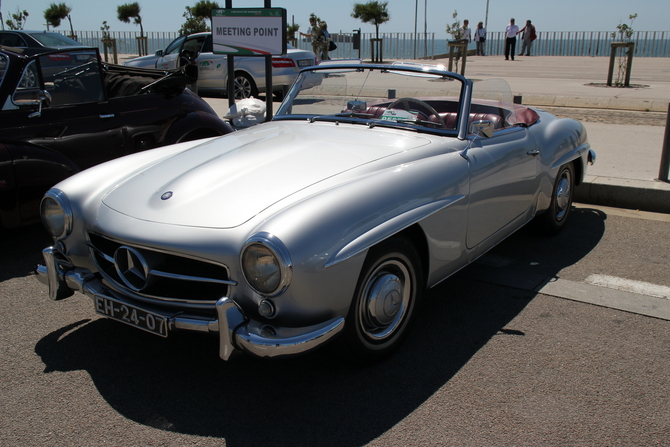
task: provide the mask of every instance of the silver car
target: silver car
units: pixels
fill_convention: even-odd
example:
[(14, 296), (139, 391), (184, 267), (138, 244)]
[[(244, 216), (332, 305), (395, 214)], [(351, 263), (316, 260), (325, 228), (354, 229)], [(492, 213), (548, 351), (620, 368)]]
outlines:
[[(469, 264), (534, 218), (550, 234), (564, 229), (571, 213), (573, 189), (583, 180), (588, 162), (595, 160), (582, 123), (513, 103), (505, 82), (474, 82), (440, 67), (405, 64), (383, 65), (325, 65), (302, 71), (272, 121), (216, 138), (159, 148), (112, 161), (71, 177), (52, 188), (42, 200), (42, 218), (55, 243), (43, 251), (45, 264), (37, 268), (37, 277), (49, 287), (50, 298), (61, 299), (77, 291), (90, 297), (96, 313), (162, 337), (173, 336), (180, 330), (217, 335), (222, 360), (239, 351), (261, 357), (279, 357), (308, 352), (333, 338), (354, 360), (379, 360), (399, 348), (417, 314), (423, 292)], [(308, 80), (315, 75), (323, 80), (318, 86)]]
[[(124, 65), (149, 68), (167, 69), (178, 68), (189, 63), (195, 63), (198, 67), (198, 92), (205, 94), (221, 94), (226, 93), (228, 81), (226, 55), (213, 53), (212, 37), (210, 31), (177, 38), (164, 50), (157, 51), (155, 55), (141, 57), (125, 61)], [(272, 85), (274, 94), (279, 97), (293, 82), (302, 68), (316, 64), (315, 54), (310, 51), (297, 49), (288, 44), (287, 54), (283, 56), (273, 56), (272, 61), (273, 72)], [(259, 92), (266, 92), (265, 67), (265, 61), (263, 57), (234, 57), (235, 71), (234, 76), (235, 98), (239, 99), (258, 96)]]

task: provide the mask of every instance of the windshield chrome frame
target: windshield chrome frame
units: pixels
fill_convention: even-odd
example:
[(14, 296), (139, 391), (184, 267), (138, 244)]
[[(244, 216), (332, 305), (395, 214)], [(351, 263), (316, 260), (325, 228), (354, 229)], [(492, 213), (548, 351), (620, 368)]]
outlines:
[[(442, 76), (450, 78), (461, 83), (459, 102), (459, 117), (456, 129), (437, 129), (412, 127), (413, 130), (419, 130), (443, 135), (454, 136), (464, 141), (468, 134), (468, 120), (473, 87), (472, 81), (459, 74), (448, 71), (441, 66), (433, 65), (407, 63), (385, 64), (337, 63), (331, 60), (327, 64), (312, 66), (301, 69), (299, 75), (287, 93), (285, 98), (275, 114), (272, 120), (290, 120), (301, 119), (312, 122), (321, 118), (331, 117), (331, 115), (316, 116), (311, 114), (281, 115), (285, 108), (289, 107), (300, 92), (300, 79), (307, 73), (325, 73), (341, 71), (360, 72), (367, 70), (378, 70), (401, 73), (410, 76)], [(375, 119), (364, 119), (356, 118), (355, 122), (369, 122), (370, 127), (376, 126), (379, 120)], [(333, 121), (344, 122), (350, 121), (348, 117), (333, 117)], [(398, 123), (397, 127), (410, 128)], [(439, 96), (440, 91), (436, 91), (434, 96)]]

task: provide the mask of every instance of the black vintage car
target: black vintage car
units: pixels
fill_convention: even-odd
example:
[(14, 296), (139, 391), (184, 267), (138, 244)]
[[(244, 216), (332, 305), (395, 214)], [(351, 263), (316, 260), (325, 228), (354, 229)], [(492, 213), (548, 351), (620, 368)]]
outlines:
[(233, 131), (232, 127), (218, 117), (208, 104), (185, 87), (197, 79), (197, 69), (192, 65), (178, 70), (164, 71), (111, 65), (102, 62), (97, 49), (85, 47), (27, 55), (20, 49), (0, 47), (0, 203), (0, 228), (13, 228), (39, 221), (39, 203), (46, 190), (66, 177), (97, 164), (128, 154), (164, 145), (222, 135)]

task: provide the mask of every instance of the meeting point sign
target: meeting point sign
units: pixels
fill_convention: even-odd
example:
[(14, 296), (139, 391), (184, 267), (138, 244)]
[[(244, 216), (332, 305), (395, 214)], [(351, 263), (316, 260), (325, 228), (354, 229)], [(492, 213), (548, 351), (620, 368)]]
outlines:
[(219, 54), (227, 54), (243, 56), (256, 56), (281, 55), (286, 53), (286, 8), (235, 8), (233, 9), (213, 9), (211, 18), (212, 22), (213, 52)]

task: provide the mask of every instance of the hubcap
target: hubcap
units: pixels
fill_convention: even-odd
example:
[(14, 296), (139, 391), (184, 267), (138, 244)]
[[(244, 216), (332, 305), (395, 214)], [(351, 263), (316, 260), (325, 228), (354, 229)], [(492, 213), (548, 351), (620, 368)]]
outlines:
[(360, 306), (360, 318), (363, 332), (371, 338), (379, 340), (389, 337), (400, 327), (406, 312), (411, 294), (411, 279), (408, 271), (404, 264), (394, 260), (390, 260), (379, 266), (373, 275), (371, 275), (364, 291), (365, 294)]
[(556, 207), (556, 219), (561, 221), (567, 212), (571, 202), (571, 175), (569, 171), (565, 170), (562, 175), (557, 186), (555, 199)]
[(250, 97), (251, 90), (251, 86), (248, 80), (244, 77), (237, 77), (235, 80), (235, 86), (236, 96), (235, 94), (236, 99), (242, 99)]
[(23, 76), (20, 82), (20, 86), (26, 88), (31, 88), (36, 87), (37, 83), (36, 79), (36, 75), (35, 72), (31, 69), (29, 69), (25, 71)]

